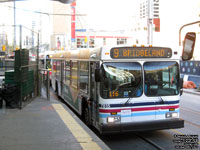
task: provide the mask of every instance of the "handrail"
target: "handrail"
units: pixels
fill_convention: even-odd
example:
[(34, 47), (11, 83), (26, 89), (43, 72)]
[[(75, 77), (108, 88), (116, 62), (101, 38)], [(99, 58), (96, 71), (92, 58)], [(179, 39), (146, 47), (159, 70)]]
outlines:
[(197, 22), (193, 22), (183, 25), (179, 30), (179, 46), (181, 46), (181, 32), (184, 27), (189, 26), (195, 24), (200, 23), (200, 21), (195, 21)]

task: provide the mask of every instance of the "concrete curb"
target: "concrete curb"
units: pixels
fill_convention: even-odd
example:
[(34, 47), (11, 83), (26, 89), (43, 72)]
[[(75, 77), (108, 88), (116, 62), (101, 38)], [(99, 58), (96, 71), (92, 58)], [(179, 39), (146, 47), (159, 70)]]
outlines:
[(183, 93), (188, 93), (198, 95), (200, 95), (200, 91), (196, 89), (183, 89)]

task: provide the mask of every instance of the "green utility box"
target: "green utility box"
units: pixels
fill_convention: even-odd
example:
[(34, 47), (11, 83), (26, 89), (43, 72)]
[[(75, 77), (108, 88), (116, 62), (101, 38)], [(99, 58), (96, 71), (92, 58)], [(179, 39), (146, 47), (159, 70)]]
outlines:
[(10, 71), (6, 71), (5, 74), (5, 84), (15, 84), (14, 77), (14, 70), (8, 70)]
[(15, 52), (15, 61), (14, 65), (15, 75), (14, 77), (15, 81), (20, 82), (24, 82), (28, 80), (28, 72), (29, 66), (28, 68), (29, 62), (29, 51), (25, 49), (20, 50), (16, 51)]
[(28, 94), (31, 94), (34, 90), (34, 71), (32, 70), (28, 71), (27, 78), (27, 80), (26, 81), (18, 82), (14, 80), (15, 73), (14, 70), (9, 70), (11, 71), (6, 71), (5, 74), (5, 84), (17, 85), (18, 87), (19, 89), (20, 87), (20, 91), (22, 98), (28, 96)]

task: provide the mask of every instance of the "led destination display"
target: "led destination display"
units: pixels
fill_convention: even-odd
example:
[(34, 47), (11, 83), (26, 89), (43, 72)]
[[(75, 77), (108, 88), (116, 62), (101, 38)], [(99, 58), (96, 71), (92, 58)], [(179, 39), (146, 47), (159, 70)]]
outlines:
[(158, 47), (118, 47), (116, 48), (112, 48), (110, 52), (110, 54), (111, 58), (116, 59), (121, 59), (138, 58), (170, 58), (172, 55), (172, 50), (170, 48)]

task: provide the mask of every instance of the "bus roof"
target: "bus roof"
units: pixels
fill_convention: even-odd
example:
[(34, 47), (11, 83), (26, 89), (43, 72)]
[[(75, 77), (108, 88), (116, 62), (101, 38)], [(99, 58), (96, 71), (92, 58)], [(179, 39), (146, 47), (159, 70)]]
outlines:
[(104, 46), (100, 48), (84, 49), (76, 50), (60, 51), (52, 55), (52, 58), (55, 59), (72, 59), (79, 60), (77, 59), (90, 60), (117, 60), (115, 61), (122, 60), (134, 60), (139, 60), (158, 59), (171, 59), (173, 55), (172, 49), (171, 48), (163, 47), (151, 47), (153, 46), (146, 47), (140, 46), (142, 47), (130, 46), (113, 46), (115, 47), (108, 46)]
[(85, 59), (89, 60), (87, 59), (91, 59), (95, 58), (93, 56), (98, 54), (99, 57), (100, 55), (100, 48), (94, 48), (96, 49), (92, 48), (94, 49), (86, 49), (74, 50), (60, 51), (52, 55), (52, 59)]

